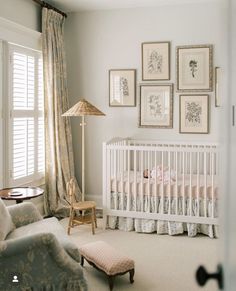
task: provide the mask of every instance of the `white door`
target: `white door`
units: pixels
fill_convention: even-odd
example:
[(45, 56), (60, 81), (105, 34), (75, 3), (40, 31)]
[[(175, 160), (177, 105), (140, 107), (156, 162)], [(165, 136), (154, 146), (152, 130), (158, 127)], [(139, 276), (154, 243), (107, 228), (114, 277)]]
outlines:
[(215, 274), (209, 273), (204, 268), (198, 269), (199, 282), (203, 285), (210, 279), (213, 279), (223, 283), (221, 287), (219, 283), (219, 290), (232, 291), (236, 291), (236, 0), (225, 0), (225, 10), (222, 14), (225, 12), (225, 19), (228, 24), (225, 31), (228, 37), (228, 69), (224, 73), (225, 88), (224, 93), (226, 97), (222, 105), (221, 128), (221, 142), (222, 150), (221, 154), (222, 158), (221, 164), (223, 176), (222, 179), (222, 193), (224, 193), (222, 201), (221, 214), (221, 237), (222, 245), (221, 243), (222, 274), (216, 265), (216, 270)]
[(224, 290), (231, 291), (236, 290), (236, 54), (236, 0), (229, 0), (229, 74), (228, 78), (229, 96), (228, 116), (227, 123), (229, 128), (227, 153), (228, 169), (226, 169), (226, 189), (224, 213), (224, 248)]

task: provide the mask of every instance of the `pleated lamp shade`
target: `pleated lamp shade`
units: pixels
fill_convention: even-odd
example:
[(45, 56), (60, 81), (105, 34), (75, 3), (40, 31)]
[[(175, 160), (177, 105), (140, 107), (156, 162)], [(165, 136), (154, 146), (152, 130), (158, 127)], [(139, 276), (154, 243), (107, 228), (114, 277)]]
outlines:
[(72, 107), (66, 112), (61, 116), (82, 116), (91, 115), (100, 116), (104, 116), (106, 115), (90, 103), (84, 99), (82, 99)]

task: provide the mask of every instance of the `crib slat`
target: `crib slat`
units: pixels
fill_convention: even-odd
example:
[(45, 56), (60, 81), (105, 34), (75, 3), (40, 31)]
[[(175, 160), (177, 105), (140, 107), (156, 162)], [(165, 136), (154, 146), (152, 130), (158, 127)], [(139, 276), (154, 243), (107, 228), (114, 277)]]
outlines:
[(124, 170), (127, 171), (127, 160), (126, 156), (127, 154), (127, 150), (124, 150)]
[(164, 153), (162, 150), (161, 155), (161, 170), (162, 184), (161, 182), (162, 186), (162, 214), (164, 214), (164, 206), (165, 202), (164, 195)]
[(124, 179), (125, 167), (124, 158), (125, 154), (125, 150), (121, 150), (122, 154), (121, 161), (122, 165), (121, 176), (121, 195), (120, 193), (121, 197), (121, 209), (124, 210), (124, 197), (125, 193), (123, 192), (125, 192), (124, 187)]
[(137, 211), (137, 152), (138, 151), (134, 150), (134, 190), (133, 197), (134, 197), (135, 209), (133, 210)]
[(171, 154), (169, 150), (168, 155), (168, 170), (169, 174), (168, 185), (169, 187), (168, 192), (169, 202), (168, 213), (171, 214)]
[(107, 187), (107, 203), (108, 209), (111, 209), (111, 192), (112, 194), (111, 187), (111, 150), (107, 149), (107, 170), (108, 168), (107, 175), (107, 182), (108, 180)]
[(117, 150), (115, 149), (113, 150), (114, 160), (114, 172), (115, 188), (115, 194), (117, 198), (116, 200), (115, 198), (115, 210), (119, 209), (117, 207), (118, 194), (117, 185)]
[(128, 194), (127, 192), (128, 197), (126, 198), (128, 198), (127, 201), (127, 210), (129, 211), (131, 210), (130, 205), (131, 200), (130, 195), (130, 150), (128, 150), (128, 192), (127, 190)]
[[(117, 164), (118, 162), (117, 166), (117, 170), (119, 174), (120, 172), (120, 150), (117, 150), (118, 157), (117, 158)], [(121, 144), (121, 142), (118, 142), (119, 147)]]
[(183, 215), (186, 215), (185, 208), (186, 210), (185, 197), (185, 152), (182, 152), (182, 154), (183, 160), (182, 158), (183, 166), (183, 170), (182, 179), (183, 195), (183, 202), (182, 200), (183, 204), (183, 208), (182, 206), (183, 210)]
[(200, 192), (199, 194), (200, 189), (199, 185), (200, 181), (200, 153), (198, 150), (197, 155), (197, 198), (198, 216), (200, 216), (200, 201), (199, 196)]
[(149, 150), (147, 154), (148, 154), (147, 160), (148, 158), (148, 167), (147, 167), (149, 172), (148, 177), (148, 197), (147, 201), (148, 205), (148, 212), (150, 212), (150, 202), (151, 204), (150, 197), (150, 188), (151, 174), (150, 159), (150, 152)]
[(204, 152), (204, 214), (206, 218), (207, 216), (207, 154), (208, 153)]
[(141, 151), (141, 212), (145, 211), (144, 210), (143, 199), (144, 194), (143, 196), (144, 193), (143, 192), (143, 178), (144, 180), (143, 174), (142, 174), (144, 170), (143, 163), (143, 151)]
[(189, 190), (190, 194), (189, 192), (190, 206), (190, 216), (192, 216), (192, 194), (193, 190), (192, 185), (192, 152), (189, 153), (190, 155), (189, 168), (190, 166), (189, 173), (190, 177)]
[(178, 174), (179, 176), (178, 171), (178, 152), (175, 152), (175, 162), (176, 162), (175, 166), (176, 170), (175, 177), (176, 179), (175, 184), (175, 188), (176, 194), (175, 192), (176, 202), (176, 215), (178, 215)]
[(157, 197), (158, 199), (157, 194), (157, 186), (158, 188), (157, 184), (158, 180), (157, 182), (157, 151), (155, 151), (155, 157), (154, 155), (155, 161), (154, 161), (155, 177), (155, 195), (154, 193), (155, 197), (155, 208), (154, 210), (156, 214), (157, 212)]
[(212, 209), (212, 218), (214, 218), (214, 199), (215, 201), (214, 192), (214, 176), (215, 172), (214, 174), (215, 162), (215, 154), (213, 153), (211, 153), (211, 193)]

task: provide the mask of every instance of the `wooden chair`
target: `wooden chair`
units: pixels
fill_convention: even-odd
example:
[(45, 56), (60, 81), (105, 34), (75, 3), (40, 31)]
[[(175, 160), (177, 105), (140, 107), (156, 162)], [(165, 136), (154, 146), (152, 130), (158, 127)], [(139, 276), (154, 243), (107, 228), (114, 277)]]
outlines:
[[(70, 215), (68, 227), (68, 235), (70, 235), (70, 229), (72, 228), (76, 225), (86, 224), (90, 224), (91, 222), (92, 228), (92, 233), (95, 234), (95, 226), (97, 229), (96, 210), (96, 203), (93, 201), (84, 201), (78, 202), (76, 201), (75, 190), (75, 182), (74, 178), (71, 178), (69, 182), (67, 182), (67, 194), (70, 198)], [(79, 216), (76, 214), (80, 213), (80, 215)]]

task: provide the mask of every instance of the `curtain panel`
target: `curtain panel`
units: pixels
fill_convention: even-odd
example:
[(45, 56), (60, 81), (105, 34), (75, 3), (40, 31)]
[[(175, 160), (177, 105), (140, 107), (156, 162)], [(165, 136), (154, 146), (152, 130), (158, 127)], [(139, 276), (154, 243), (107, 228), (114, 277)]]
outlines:
[(62, 114), (67, 111), (69, 107), (66, 68), (66, 63), (64, 45), (64, 26), (65, 18), (60, 14), (47, 8), (43, 8), (42, 15), (42, 35), (43, 55), (44, 77), (45, 111), (45, 143), (46, 167), (45, 171), (46, 189), (44, 199), (44, 206), (46, 214), (61, 217), (67, 216), (69, 213), (68, 203), (66, 199), (66, 184), (74, 174), (74, 162), (72, 146), (71, 125), (68, 117), (62, 117)]

